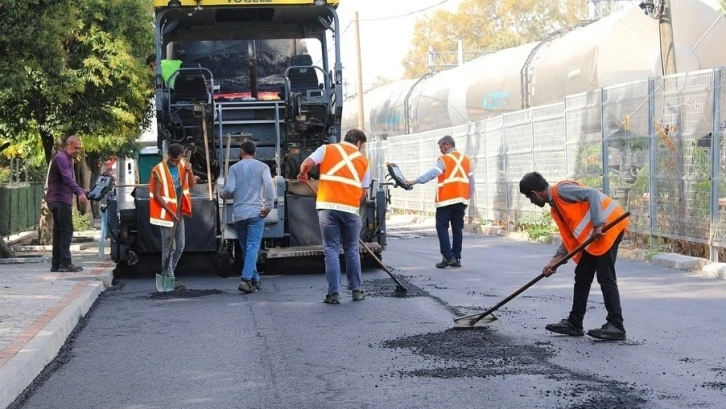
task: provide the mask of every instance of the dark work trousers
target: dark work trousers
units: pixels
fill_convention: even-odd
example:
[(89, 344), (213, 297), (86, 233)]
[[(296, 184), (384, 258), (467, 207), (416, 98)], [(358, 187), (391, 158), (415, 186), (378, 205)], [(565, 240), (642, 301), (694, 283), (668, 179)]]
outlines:
[(625, 332), (616, 275), (615, 265), (619, 244), (625, 232), (621, 232), (609, 250), (600, 256), (595, 256), (584, 251), (580, 260), (575, 269), (575, 281), (572, 311), (569, 316), (570, 322), (578, 328), (582, 328), (592, 282), (595, 274), (600, 285), (606, 309), (608, 313), (606, 320)]
[[(467, 205), (462, 203), (459, 203), (436, 208), (436, 227), (442, 256), (448, 259), (453, 258), (460, 260), (461, 256), (463, 236), (464, 220)], [(449, 232), (448, 234), (449, 225), (451, 226), (453, 242), (453, 249), (449, 238)]]
[(71, 256), (70, 249), (73, 233), (72, 206), (62, 202), (49, 202), (48, 206), (53, 216), (53, 229), (52, 256), (51, 267), (56, 268), (69, 265), (71, 264)]

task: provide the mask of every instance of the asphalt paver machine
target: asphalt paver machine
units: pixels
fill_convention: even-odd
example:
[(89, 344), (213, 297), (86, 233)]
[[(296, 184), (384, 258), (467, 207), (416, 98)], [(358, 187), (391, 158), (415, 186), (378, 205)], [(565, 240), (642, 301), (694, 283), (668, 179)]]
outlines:
[[(185, 222), (185, 259), (197, 255), (211, 256), (220, 275), (238, 274), (242, 260), (232, 224), (232, 203), (219, 197), (218, 185), (224, 182), (227, 168), (239, 160), (240, 145), (247, 138), (258, 144), (256, 158), (270, 165), (275, 191), (274, 209), (266, 218), (262, 249), (258, 262), (269, 267), (278, 260), (289, 266), (289, 260), (304, 257), (322, 259), (323, 254), (314, 197), (309, 188), (296, 180), (300, 165), (305, 158), (321, 145), (339, 142), (344, 132), (340, 125), (343, 106), (343, 85), (340, 45), (341, 27), (336, 11), (340, 0), (154, 0), (156, 40), (155, 103), (158, 138), (154, 160), (137, 161), (137, 166), (150, 167), (162, 159), (171, 143), (180, 143), (190, 152), (194, 173), (201, 179), (192, 191), (193, 217)], [(149, 201), (148, 180), (138, 180), (127, 201), (118, 190), (109, 199), (109, 230), (112, 237), (111, 254), (117, 265), (129, 272), (140, 256), (160, 253), (160, 232), (149, 221)], [(390, 197), (388, 185), (375, 179), (361, 207), (361, 240), (379, 256), (386, 246), (385, 214)], [(150, 169), (139, 169), (136, 174), (149, 175)], [(309, 175), (317, 180), (317, 166)]]

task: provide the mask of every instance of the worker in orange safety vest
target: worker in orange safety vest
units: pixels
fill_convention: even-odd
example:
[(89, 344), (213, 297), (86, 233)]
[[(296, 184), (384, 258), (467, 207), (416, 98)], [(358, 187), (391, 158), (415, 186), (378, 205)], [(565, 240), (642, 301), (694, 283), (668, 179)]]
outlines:
[[(434, 265), (438, 268), (455, 267), (461, 267), (463, 239), (464, 218), (470, 198), (474, 196), (475, 183), (470, 159), (456, 150), (454, 138), (448, 135), (441, 138), (438, 143), (441, 154), (434, 167), (414, 180), (404, 180), (407, 184), (411, 185), (427, 183), (434, 178), (438, 179), (435, 202), (436, 212), (436, 228), (438, 236), (442, 261)], [(453, 243), (449, 240), (449, 226), (451, 226)]]
[(546, 325), (547, 330), (555, 333), (573, 336), (584, 336), (583, 322), (591, 286), (595, 273), (602, 292), (607, 313), (607, 323), (600, 328), (588, 331), (586, 335), (603, 340), (626, 340), (626, 335), (614, 265), (616, 260), (619, 244), (629, 223), (627, 218), (603, 233), (602, 227), (622, 215), (624, 211), (613, 199), (601, 192), (572, 181), (562, 181), (551, 187), (542, 175), (536, 172), (532, 172), (525, 175), (520, 182), (520, 192), (529, 198), (532, 203), (540, 207), (549, 204), (552, 218), (559, 228), (562, 239), (562, 244), (548, 264), (543, 269), (543, 274), (548, 277), (556, 272), (556, 266), (560, 259), (592, 236), (595, 240), (580, 253), (571, 258), (576, 261), (573, 305), (569, 317), (558, 322)]
[[(150, 223), (159, 226), (162, 239), (161, 247), (162, 251), (162, 267), (168, 255), (170, 240), (173, 240), (171, 261), (166, 272), (169, 277), (174, 277), (174, 272), (185, 246), (185, 239), (184, 216), (192, 217), (192, 204), (190, 190), (196, 183), (197, 178), (193, 174), (191, 164), (183, 159), (184, 147), (177, 143), (169, 145), (167, 157), (152, 169), (149, 189), (150, 199)], [(178, 223), (174, 236), (171, 235), (174, 223)], [(182, 288), (182, 284), (177, 282), (177, 287)]]
[(367, 140), (365, 133), (358, 129), (352, 129), (346, 133), (343, 142), (321, 146), (302, 162), (297, 179), (307, 183), (309, 171), (316, 165), (320, 165), (320, 180), (318, 185), (316, 207), (318, 214), (325, 257), (326, 276), (328, 283), (328, 289), (324, 302), (328, 304), (339, 304), (341, 268), (339, 258), (341, 244), (344, 250), (348, 287), (352, 292), (353, 301), (362, 301), (365, 297), (365, 292), (362, 286), (360, 253), (359, 252), (359, 235), (361, 230), (360, 207), (370, 184), (369, 161), (360, 151)]

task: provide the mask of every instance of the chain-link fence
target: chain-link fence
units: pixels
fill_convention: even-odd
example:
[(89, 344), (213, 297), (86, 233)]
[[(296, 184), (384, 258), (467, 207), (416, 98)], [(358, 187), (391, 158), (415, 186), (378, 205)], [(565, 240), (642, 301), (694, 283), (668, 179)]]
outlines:
[[(513, 228), (520, 219), (534, 217), (540, 210), (519, 193), (518, 184), (524, 173), (537, 170), (552, 184), (560, 180), (573, 179), (609, 194), (631, 212), (631, 231), (649, 238), (651, 244), (659, 238), (680, 240), (708, 245), (711, 259), (718, 260), (718, 249), (726, 247), (726, 180), (720, 176), (726, 171), (726, 149), (720, 144), (726, 130), (726, 78), (720, 68), (676, 75), (608, 87), (592, 92), (569, 96), (563, 103), (514, 112), (480, 122), (416, 134), (403, 135), (369, 143), (367, 151), (372, 160), (373, 176), (382, 180), (386, 173), (385, 162), (396, 162), (407, 177), (413, 178), (431, 169), (439, 153), (436, 143), (441, 136), (452, 135), (456, 141), (458, 150), (464, 152), (472, 159), (477, 192), (471, 202), (470, 215), (480, 221)], [(434, 213), (435, 182), (407, 191), (392, 189), (392, 208), (396, 210)]]

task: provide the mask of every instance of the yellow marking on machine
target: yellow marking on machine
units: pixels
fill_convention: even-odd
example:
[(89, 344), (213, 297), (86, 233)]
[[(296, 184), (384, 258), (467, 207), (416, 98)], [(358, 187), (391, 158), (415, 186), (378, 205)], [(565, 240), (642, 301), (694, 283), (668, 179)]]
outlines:
[[(307, 5), (314, 6), (314, 0), (199, 0), (178, 0), (182, 7), (190, 7), (233, 6), (237, 6), (284, 5), (296, 5), (303, 6)], [(170, 0), (154, 0), (154, 8), (165, 8), (169, 7)], [(338, 6), (341, 0), (327, 0), (327, 5)]]

